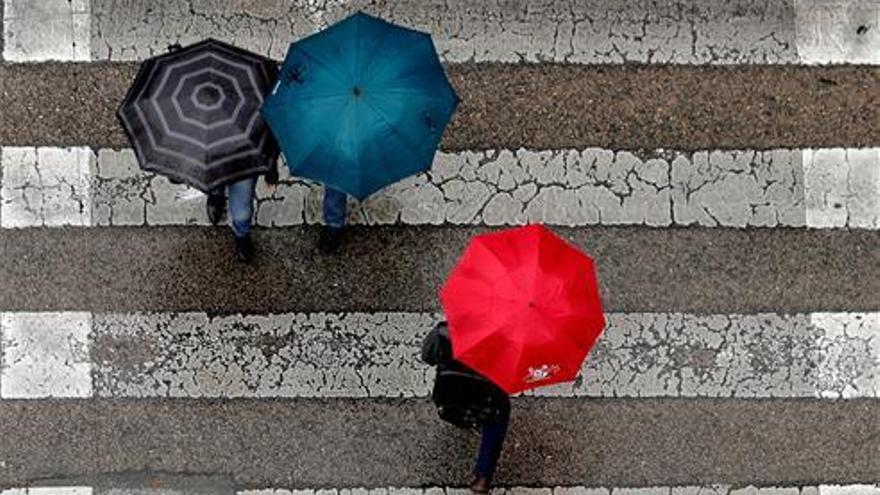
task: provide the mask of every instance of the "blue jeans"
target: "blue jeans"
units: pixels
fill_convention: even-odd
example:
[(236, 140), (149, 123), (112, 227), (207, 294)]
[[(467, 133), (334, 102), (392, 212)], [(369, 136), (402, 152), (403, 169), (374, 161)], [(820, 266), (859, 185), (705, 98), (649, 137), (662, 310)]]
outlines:
[(325, 224), (331, 227), (342, 228), (345, 224), (347, 209), (347, 197), (346, 193), (327, 187), (325, 187), (323, 206), (323, 213)]
[[(228, 197), (228, 209), (231, 227), (236, 237), (244, 237), (250, 234), (252, 227), (252, 221), (254, 206), (255, 188), (257, 177), (255, 176), (235, 182), (226, 186)], [(347, 213), (347, 195), (343, 192), (329, 188), (325, 188), (323, 204), (323, 214), (325, 223), (329, 226), (339, 228), (344, 227)], [(223, 196), (222, 187), (210, 192), (211, 196)]]
[(254, 207), (255, 188), (257, 177), (253, 176), (230, 184), (226, 186), (228, 197), (228, 211), (231, 228), (235, 236), (240, 238), (248, 236), (251, 232)]
[(493, 478), (507, 432), (509, 421), (510, 409), (508, 405), (500, 416), (495, 421), (487, 422), (482, 425), (482, 432), (480, 446), (475, 468), (475, 474), (489, 479)]

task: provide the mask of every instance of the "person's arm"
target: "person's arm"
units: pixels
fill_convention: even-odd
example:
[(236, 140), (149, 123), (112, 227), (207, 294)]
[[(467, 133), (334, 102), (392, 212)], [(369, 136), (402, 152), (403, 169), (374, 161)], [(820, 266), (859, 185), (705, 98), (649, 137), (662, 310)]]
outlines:
[(438, 363), (439, 345), (440, 344), (439, 339), (438, 330), (436, 326), (424, 337), (421, 348), (421, 360), (427, 364), (435, 367)]
[(264, 174), (264, 179), (268, 185), (274, 186), (278, 184), (279, 180), (279, 175), (277, 163), (270, 168), (271, 169)]

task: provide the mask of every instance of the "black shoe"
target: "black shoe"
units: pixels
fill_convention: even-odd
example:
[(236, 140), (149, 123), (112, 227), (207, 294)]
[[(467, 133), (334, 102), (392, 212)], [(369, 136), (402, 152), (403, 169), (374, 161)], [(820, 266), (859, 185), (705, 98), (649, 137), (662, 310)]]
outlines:
[(249, 263), (253, 260), (255, 251), (252, 239), (250, 235), (247, 235), (243, 237), (235, 237), (236, 252), (238, 260), (244, 263)]
[(318, 248), (321, 253), (328, 254), (334, 253), (338, 250), (341, 243), (343, 232), (343, 228), (337, 227), (324, 226), (321, 230), (318, 243)]
[(210, 194), (207, 199), (206, 206), (208, 218), (212, 225), (218, 225), (223, 219), (226, 208), (226, 199), (224, 195), (216, 195)]
[(483, 476), (477, 475), (473, 481), (470, 486), (471, 491), (476, 494), (488, 494), (491, 488), (491, 483), (488, 478)]

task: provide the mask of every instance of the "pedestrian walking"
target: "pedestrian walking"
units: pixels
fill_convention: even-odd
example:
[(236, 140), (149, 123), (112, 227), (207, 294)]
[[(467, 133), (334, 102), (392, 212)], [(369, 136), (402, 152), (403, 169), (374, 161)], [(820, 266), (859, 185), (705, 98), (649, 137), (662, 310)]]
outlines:
[(603, 312), (594, 262), (589, 256), (542, 225), (530, 225), (476, 236), (471, 241), (441, 290), (440, 298), (448, 323), (456, 360), (475, 370), (512, 395), (533, 388), (575, 380), (582, 370), (583, 363), (605, 327), (606, 320)]
[(324, 225), (321, 230), (319, 237), (318, 247), (320, 252), (327, 254), (335, 253), (338, 249), (342, 241), (346, 219), (348, 195), (346, 193), (332, 187), (326, 186), (324, 190), (323, 209), (323, 213)]
[[(219, 225), (228, 210), (229, 224), (234, 236), (236, 255), (240, 262), (250, 263), (254, 256), (255, 250), (251, 234), (254, 210), (256, 184), (259, 176), (254, 175), (214, 189), (208, 193), (206, 205), (208, 218), (213, 225)], [(278, 182), (278, 174), (277, 167), (273, 167), (263, 175), (265, 181), (270, 188), (276, 187)]]
[(325, 224), (319, 239), (319, 250), (333, 253), (338, 247), (342, 237), (348, 195), (360, 201), (394, 182), (430, 169), (445, 128), (460, 101), (445, 73), (429, 34), (406, 28), (360, 12), (290, 45), (276, 84), (262, 107), (263, 115), (279, 143), (291, 175), (325, 184), (324, 211)]
[(472, 489), (475, 493), (485, 493), (489, 490), (507, 431), (510, 411), (509, 395), (542, 386), (574, 380), (581, 370), (584, 360), (604, 329), (605, 324), (593, 259), (539, 224), (474, 236), (441, 290), (440, 297), (448, 322), (441, 323), (424, 339), (421, 359), (438, 367), (432, 397), (442, 419), (461, 426), (481, 428), (482, 434)]
[(475, 493), (483, 494), (489, 492), (508, 429), (511, 406), (508, 394), (488, 379), (475, 371), (454, 359), (447, 322), (443, 321), (437, 324), (425, 338), (422, 345), (421, 359), (428, 364), (436, 367), (436, 376), (431, 398), (437, 406), (440, 417), (446, 421), (460, 427), (481, 430), (481, 438), (470, 488)]
[(270, 184), (277, 183), (278, 145), (259, 112), (265, 96), (276, 81), (278, 71), (276, 61), (217, 40), (208, 39), (186, 47), (171, 46), (169, 52), (144, 61), (117, 114), (130, 141), (142, 169), (166, 176), (171, 182), (184, 183), (209, 195), (207, 205), (209, 220), (216, 225), (221, 221), (226, 205), (224, 194), (228, 194), (230, 217), (238, 258), (246, 262), (252, 259), (254, 250), (250, 235), (255, 185), (258, 175), (264, 175)]

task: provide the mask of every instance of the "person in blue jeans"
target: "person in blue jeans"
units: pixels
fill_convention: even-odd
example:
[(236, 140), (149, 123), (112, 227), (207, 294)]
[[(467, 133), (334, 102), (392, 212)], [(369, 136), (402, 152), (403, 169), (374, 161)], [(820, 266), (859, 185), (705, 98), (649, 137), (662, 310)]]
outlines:
[[(213, 190), (208, 194), (206, 207), (209, 220), (212, 224), (217, 225), (222, 221), (226, 208), (228, 194), (228, 201), (229, 223), (234, 236), (237, 258), (242, 262), (247, 263), (252, 262), (255, 251), (251, 235), (254, 207), (255, 189), (258, 177), (257, 175), (248, 177)], [(278, 174), (277, 167), (273, 167), (263, 176), (266, 182), (272, 189), (278, 184)]]
[(510, 411), (510, 404), (509, 399), (504, 401), (501, 414), (493, 420), (484, 422), (481, 427), (481, 440), (474, 473), (475, 477), (471, 485), (471, 490), (478, 494), (484, 494), (489, 492), (498, 461), (501, 454), (509, 423)]
[[(252, 176), (211, 191), (207, 200), (207, 213), (212, 224), (216, 225), (221, 222), (226, 209), (227, 195), (230, 226), (234, 234), (237, 258), (242, 262), (249, 263), (254, 257), (254, 247), (251, 234), (257, 176)], [(325, 223), (319, 238), (319, 249), (325, 253), (331, 253), (337, 250), (341, 240), (347, 212), (347, 194), (330, 188), (326, 188), (323, 203), (323, 214)], [(264, 176), (267, 183), (274, 188), (278, 181), (278, 171), (274, 168)]]
[(341, 242), (345, 224), (347, 212), (347, 194), (329, 187), (325, 187), (323, 203), (323, 209), (324, 225), (319, 236), (318, 247), (320, 252), (328, 254), (333, 253), (337, 251)]

